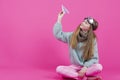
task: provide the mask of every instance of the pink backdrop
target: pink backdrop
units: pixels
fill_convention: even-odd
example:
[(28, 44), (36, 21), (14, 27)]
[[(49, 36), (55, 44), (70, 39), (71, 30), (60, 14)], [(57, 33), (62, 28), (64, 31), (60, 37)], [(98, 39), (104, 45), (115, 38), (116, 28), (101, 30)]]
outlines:
[(120, 65), (119, 59), (120, 55), (120, 50), (119, 52), (120, 44), (120, 36), (119, 38), (120, 30), (120, 9), (119, 11), (120, 4), (119, 6), (120, 1), (118, 0), (66, 0), (0, 0), (0, 67), (32, 67), (48, 69), (55, 69), (56, 66), (62, 64), (66, 65), (70, 64), (68, 52), (68, 48), (66, 44), (62, 43), (55, 39), (52, 32), (53, 26), (56, 21), (58, 12), (61, 10), (61, 4), (63, 4), (69, 9), (70, 13), (69, 15), (65, 15), (62, 24), (63, 22), (63, 30), (66, 31), (73, 31), (76, 27), (83, 19), (84, 17), (88, 16), (92, 16), (96, 19), (97, 19), (99, 23), (99, 27), (97, 31), (96, 31), (98, 38), (100, 61), (103, 65), (105, 70), (109, 69), (108, 70), (114, 67), (115, 69), (119, 69)]

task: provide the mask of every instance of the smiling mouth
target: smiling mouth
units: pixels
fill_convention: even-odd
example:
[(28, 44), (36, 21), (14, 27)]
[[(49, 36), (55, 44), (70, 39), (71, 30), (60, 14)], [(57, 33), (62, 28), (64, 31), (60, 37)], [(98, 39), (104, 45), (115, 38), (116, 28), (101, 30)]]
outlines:
[(83, 31), (81, 27), (80, 26), (80, 31)]
[(86, 31), (85, 32), (89, 30), (85, 28), (81, 28), (80, 26), (80, 31), (84, 31), (82, 32)]

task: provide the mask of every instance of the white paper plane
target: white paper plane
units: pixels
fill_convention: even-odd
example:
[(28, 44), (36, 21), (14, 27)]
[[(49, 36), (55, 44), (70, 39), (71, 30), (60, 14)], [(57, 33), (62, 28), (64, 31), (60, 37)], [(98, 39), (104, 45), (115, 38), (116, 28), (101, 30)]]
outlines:
[(62, 4), (62, 11), (65, 13), (69, 14), (69, 13), (68, 9), (64, 6)]

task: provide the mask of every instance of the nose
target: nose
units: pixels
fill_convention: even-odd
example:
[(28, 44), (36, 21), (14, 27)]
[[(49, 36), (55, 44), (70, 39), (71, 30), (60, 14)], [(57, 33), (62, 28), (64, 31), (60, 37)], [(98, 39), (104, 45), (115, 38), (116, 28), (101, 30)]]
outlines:
[(84, 20), (81, 24), (83, 25), (84, 24)]

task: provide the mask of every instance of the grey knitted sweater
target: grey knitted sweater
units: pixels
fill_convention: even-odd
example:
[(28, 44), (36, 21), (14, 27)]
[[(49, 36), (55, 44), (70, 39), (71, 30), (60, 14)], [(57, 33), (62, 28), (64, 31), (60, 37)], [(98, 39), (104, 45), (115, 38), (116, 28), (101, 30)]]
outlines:
[(56, 38), (61, 41), (68, 44), (69, 50), (70, 60), (72, 64), (80, 66), (84, 66), (89, 67), (93, 64), (98, 63), (99, 60), (98, 53), (97, 41), (95, 38), (94, 43), (94, 55), (90, 60), (86, 61), (84, 61), (82, 57), (84, 49), (83, 46), (84, 42), (79, 42), (77, 48), (76, 49), (72, 49), (70, 45), (70, 39), (73, 32), (63, 32), (62, 29), (62, 24), (57, 22), (54, 24), (53, 31), (53, 33)]

